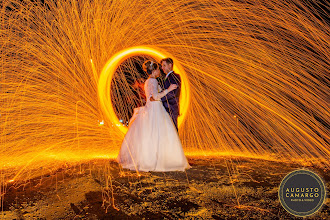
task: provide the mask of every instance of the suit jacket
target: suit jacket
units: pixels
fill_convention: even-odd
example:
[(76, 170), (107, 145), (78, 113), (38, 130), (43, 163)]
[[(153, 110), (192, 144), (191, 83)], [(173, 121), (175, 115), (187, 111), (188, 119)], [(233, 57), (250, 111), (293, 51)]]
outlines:
[(165, 108), (170, 114), (178, 116), (179, 114), (179, 100), (181, 88), (181, 79), (180, 75), (175, 73), (176, 72), (173, 72), (169, 74), (169, 75), (163, 82), (162, 87), (163, 85), (163, 89), (168, 89), (171, 84), (175, 84), (178, 85), (178, 88), (168, 93), (167, 95), (162, 98), (161, 99)]

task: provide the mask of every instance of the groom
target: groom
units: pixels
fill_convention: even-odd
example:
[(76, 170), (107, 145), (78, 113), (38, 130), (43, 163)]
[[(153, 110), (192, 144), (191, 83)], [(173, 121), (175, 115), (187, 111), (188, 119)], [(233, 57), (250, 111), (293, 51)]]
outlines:
[(162, 103), (166, 110), (170, 115), (177, 130), (178, 132), (178, 125), (177, 121), (179, 114), (179, 101), (181, 86), (181, 79), (180, 75), (175, 73), (173, 70), (173, 60), (170, 58), (165, 58), (160, 61), (163, 70), (166, 75), (164, 80), (162, 84), (163, 89), (168, 89), (171, 84), (176, 84), (178, 87), (174, 90), (170, 92), (165, 96), (161, 99)]

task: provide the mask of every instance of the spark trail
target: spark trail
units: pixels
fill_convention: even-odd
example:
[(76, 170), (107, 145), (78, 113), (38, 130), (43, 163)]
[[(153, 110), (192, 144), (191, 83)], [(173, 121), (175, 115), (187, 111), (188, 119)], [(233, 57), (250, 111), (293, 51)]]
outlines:
[[(329, 25), (327, 20), (329, 5), (317, 6), (304, 1), (237, 1), (227, 0), (219, 2), (206, 0), (192, 1), (188, 0), (176, 1), (126, 1), (84, 0), (55, 2), (5, 1), (1, 2), (1, 41), (1, 91), (0, 142), (2, 179), (26, 179), (44, 172), (48, 172), (66, 164), (99, 158), (116, 157), (124, 135), (106, 116), (99, 102), (98, 78), (105, 64), (117, 52), (127, 48), (142, 45), (168, 52), (178, 61), (185, 70), (190, 88), (190, 103), (187, 115), (180, 129), (180, 136), (187, 155), (217, 154), (222, 155), (240, 155), (273, 159), (302, 161), (309, 160), (320, 160), (329, 166), (329, 109), (329, 68)], [(118, 73), (113, 82), (113, 89), (121, 89), (130, 93), (130, 84)], [(128, 114), (130, 107), (123, 97), (118, 96), (111, 100)], [(133, 67), (125, 66), (132, 69), (133, 78), (138, 76)], [(103, 119), (104, 125), (98, 126)], [(128, 61), (124, 65), (133, 65)]]

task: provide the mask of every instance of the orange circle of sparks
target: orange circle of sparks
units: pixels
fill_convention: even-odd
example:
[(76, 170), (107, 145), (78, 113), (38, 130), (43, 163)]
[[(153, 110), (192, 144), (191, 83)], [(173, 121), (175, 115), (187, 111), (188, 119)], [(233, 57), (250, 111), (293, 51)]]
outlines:
[(181, 113), (178, 119), (178, 126), (181, 126), (185, 118), (188, 108), (190, 100), (190, 91), (187, 76), (183, 68), (175, 58), (171, 55), (149, 47), (141, 46), (134, 47), (128, 48), (117, 53), (113, 56), (109, 60), (104, 67), (99, 78), (98, 83), (98, 91), (100, 103), (106, 115), (124, 134), (127, 132), (128, 128), (122, 125), (119, 120), (114, 111), (113, 105), (111, 99), (111, 84), (112, 78), (118, 66), (126, 59), (133, 56), (138, 55), (148, 55), (156, 59), (156, 60), (160, 60), (167, 57), (171, 57), (174, 61), (174, 65), (173, 70), (181, 76), (181, 83), (180, 106), (180, 111)]

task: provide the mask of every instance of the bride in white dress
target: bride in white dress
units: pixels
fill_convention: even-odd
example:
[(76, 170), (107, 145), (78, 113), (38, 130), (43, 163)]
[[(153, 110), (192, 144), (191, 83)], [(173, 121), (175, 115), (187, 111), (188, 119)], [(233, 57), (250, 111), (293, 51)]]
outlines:
[[(145, 83), (144, 88), (147, 100), (146, 106), (134, 109), (134, 114), (130, 120), (129, 129), (124, 139), (118, 156), (116, 160), (125, 168), (132, 170), (143, 171), (157, 171), (161, 172), (170, 171), (183, 171), (188, 168), (191, 168), (184, 154), (183, 148), (176, 129), (169, 114), (167, 113), (160, 100), (164, 96), (169, 92), (177, 88), (177, 85), (173, 84), (167, 89), (162, 91), (156, 79), (160, 74), (159, 65), (151, 61), (146, 61), (143, 65), (143, 69), (148, 73), (149, 77)], [(157, 101), (150, 101), (150, 97), (152, 97)]]

